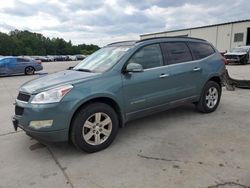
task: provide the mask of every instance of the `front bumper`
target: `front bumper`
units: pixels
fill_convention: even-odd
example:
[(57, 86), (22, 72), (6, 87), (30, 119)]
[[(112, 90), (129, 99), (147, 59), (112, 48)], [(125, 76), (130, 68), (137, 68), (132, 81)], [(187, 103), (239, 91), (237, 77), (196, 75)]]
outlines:
[(47, 132), (36, 131), (30, 130), (25, 128), (24, 126), (20, 125), (18, 120), (14, 115), (12, 118), (13, 125), (15, 130), (19, 129), (18, 128), (18, 127), (25, 131), (26, 134), (31, 137), (43, 142), (63, 142), (68, 140), (68, 130), (66, 129), (54, 131), (45, 131)]
[[(68, 135), (70, 123), (71, 115), (71, 109), (70, 102), (64, 102), (53, 104), (40, 105), (36, 105), (28, 103), (21, 102), (17, 100), (15, 105), (16, 105), (15, 115), (12, 118), (12, 122), (15, 130), (19, 128), (23, 129), (26, 133), (28, 135), (38, 140), (49, 142), (63, 142), (68, 140)], [(52, 126), (46, 127), (35, 128), (29, 125), (31, 121), (43, 121), (45, 120), (54, 120)]]
[(37, 131), (28, 129), (23, 126), (19, 124), (18, 118), (17, 116), (13, 116), (12, 118), (12, 122), (15, 130), (16, 132), (18, 128), (21, 128), (27, 135), (40, 141), (47, 142), (64, 142), (68, 140), (68, 129), (59, 130), (55, 131)]

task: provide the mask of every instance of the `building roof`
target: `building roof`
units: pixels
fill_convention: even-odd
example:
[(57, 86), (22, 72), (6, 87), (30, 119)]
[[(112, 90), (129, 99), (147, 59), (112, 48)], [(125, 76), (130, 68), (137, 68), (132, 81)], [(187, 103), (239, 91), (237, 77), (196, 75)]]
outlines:
[(162, 34), (170, 32), (175, 32), (189, 30), (193, 29), (197, 29), (211, 27), (225, 25), (238, 23), (245, 22), (250, 22), (250, 19), (247, 19), (243, 20), (229, 22), (216, 24), (215, 24), (203, 26), (195, 27), (188, 28), (182, 29), (172, 30), (168, 31), (158, 32), (145, 34), (139, 35), (142, 36), (148, 36), (158, 34)]

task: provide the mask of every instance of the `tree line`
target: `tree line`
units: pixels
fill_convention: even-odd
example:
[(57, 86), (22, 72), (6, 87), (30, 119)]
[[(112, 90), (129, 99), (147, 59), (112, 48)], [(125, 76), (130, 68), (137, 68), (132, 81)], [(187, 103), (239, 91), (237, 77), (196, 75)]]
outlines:
[(49, 39), (51, 38), (46, 37), (39, 33), (35, 33), (25, 30), (26, 31), (14, 30), (8, 34), (0, 32), (0, 55), (6, 56), (33, 55), (37, 55), (41, 56), (48, 55), (68, 55), (81, 54), (88, 55), (94, 52), (100, 48), (96, 45), (90, 44), (91, 45), (83, 44), (77, 45), (73, 45), (71, 41), (68, 42), (61, 38), (55, 38)]

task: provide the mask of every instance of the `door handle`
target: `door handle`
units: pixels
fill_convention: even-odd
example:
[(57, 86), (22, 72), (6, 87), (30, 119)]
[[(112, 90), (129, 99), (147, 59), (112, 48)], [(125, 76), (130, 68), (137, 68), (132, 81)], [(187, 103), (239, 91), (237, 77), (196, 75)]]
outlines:
[(168, 74), (162, 74), (161, 73), (160, 78), (165, 78), (171, 76)]
[(196, 67), (192, 70), (195, 71), (200, 71), (202, 69), (200, 67)]

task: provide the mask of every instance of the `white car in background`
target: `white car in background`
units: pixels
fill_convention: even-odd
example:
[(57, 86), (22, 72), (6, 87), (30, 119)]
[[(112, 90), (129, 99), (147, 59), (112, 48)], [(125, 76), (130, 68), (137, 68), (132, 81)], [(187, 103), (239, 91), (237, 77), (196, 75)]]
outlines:
[(73, 55), (69, 55), (68, 57), (70, 61), (76, 61), (77, 59), (77, 57)]
[(230, 63), (247, 64), (249, 64), (250, 62), (250, 46), (240, 46), (242, 47), (238, 47), (234, 48), (230, 51), (224, 54), (225, 57), (229, 64)]

